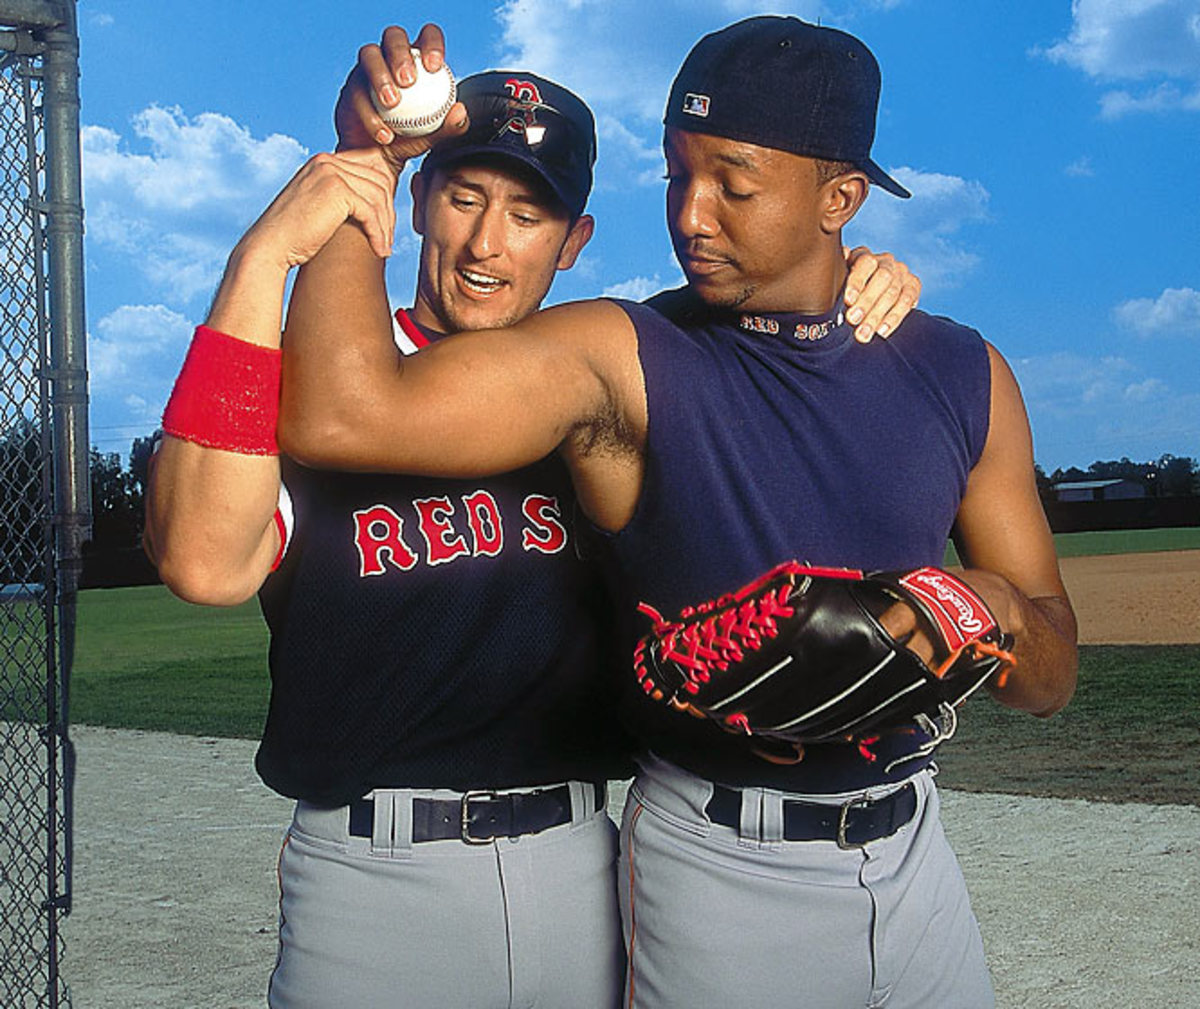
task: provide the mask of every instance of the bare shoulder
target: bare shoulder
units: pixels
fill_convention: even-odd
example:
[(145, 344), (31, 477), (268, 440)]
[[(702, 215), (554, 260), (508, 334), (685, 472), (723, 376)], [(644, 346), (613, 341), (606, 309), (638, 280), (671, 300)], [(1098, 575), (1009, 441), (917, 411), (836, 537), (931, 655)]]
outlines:
[(636, 330), (628, 314), (614, 301), (607, 299), (594, 299), (567, 303), (544, 309), (534, 314), (517, 327), (553, 340), (570, 344), (584, 352), (600, 356), (632, 347), (636, 351)]
[(1009, 364), (995, 346), (985, 341), (989, 359), (991, 379), (989, 446), (995, 441), (997, 449), (1013, 442), (1013, 447), (1028, 452), (1032, 462), (1032, 442), (1026, 408), (1017, 380)]
[(1018, 384), (1002, 354), (988, 343), (992, 379), (989, 430), (982, 457), (971, 472), (957, 518), (955, 539), (971, 567), (983, 568), (1002, 575), (1031, 597), (1062, 593), (1052, 539), (1036, 486), (1031, 430)]

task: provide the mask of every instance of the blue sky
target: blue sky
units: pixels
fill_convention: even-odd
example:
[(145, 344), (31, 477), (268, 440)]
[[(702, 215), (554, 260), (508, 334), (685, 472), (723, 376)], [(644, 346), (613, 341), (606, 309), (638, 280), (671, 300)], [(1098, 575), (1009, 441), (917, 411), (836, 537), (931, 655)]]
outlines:
[[(1200, 202), (1195, 164), (1200, 156), (1200, 0), (1021, 0), (1004, 4), (955, 0), (817, 0), (767, 8), (737, 0), (522, 0), (401, 5), (367, 0), (174, 3), (145, 0), (81, 0), (79, 6), (92, 442), (105, 451), (127, 452), (131, 440), (154, 429), (194, 325), (203, 319), (227, 252), (305, 157), (333, 145), (331, 113), (336, 93), (360, 46), (398, 18), (412, 31), (434, 18), (446, 29), (449, 62), (459, 76), (490, 67), (525, 68), (555, 78), (588, 99), (600, 123), (597, 185), (590, 207), (600, 226), (579, 265), (555, 284), (553, 301), (607, 294), (640, 297), (679, 281), (663, 222), (661, 111), (670, 80), (691, 43), (707, 32), (754, 12), (790, 13), (846, 29), (865, 40), (881, 61), (884, 85), (874, 157), (914, 192), (909, 202), (875, 190), (846, 237), (898, 253), (925, 279), (922, 307), (976, 327), (1007, 356), (1021, 382), (1033, 425), (1036, 460), (1047, 470), (1106, 459), (1200, 454)], [(405, 232), (388, 267), (395, 302), (410, 304), (417, 246)]]

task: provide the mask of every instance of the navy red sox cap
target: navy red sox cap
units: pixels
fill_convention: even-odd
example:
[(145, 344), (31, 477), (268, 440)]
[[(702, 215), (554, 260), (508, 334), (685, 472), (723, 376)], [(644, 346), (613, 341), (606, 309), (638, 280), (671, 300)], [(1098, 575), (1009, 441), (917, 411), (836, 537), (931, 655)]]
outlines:
[(901, 198), (912, 194), (883, 171), (871, 158), (881, 78), (878, 64), (870, 50), (858, 39), (840, 30), (814, 25), (794, 17), (758, 16), (740, 21), (702, 38), (689, 52), (672, 85), (664, 120), (668, 127), (725, 138), (825, 160), (850, 162), (864, 172), (873, 183)]
[(422, 169), (441, 167), (477, 156), (503, 156), (526, 165), (544, 180), (573, 217), (582, 213), (590, 193), (596, 150), (595, 122), (589, 107), (571, 91), (549, 80), (527, 72), (499, 70), (476, 74), (459, 81), (457, 98), (466, 106), (470, 122), (466, 134), (431, 148)]

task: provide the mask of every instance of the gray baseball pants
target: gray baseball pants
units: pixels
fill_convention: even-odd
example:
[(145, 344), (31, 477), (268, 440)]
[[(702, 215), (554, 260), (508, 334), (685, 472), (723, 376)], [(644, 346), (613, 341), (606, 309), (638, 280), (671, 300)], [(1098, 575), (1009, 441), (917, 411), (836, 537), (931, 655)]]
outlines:
[(991, 1009), (994, 999), (979, 932), (959, 865), (945, 838), (938, 816), (939, 800), (930, 772), (915, 775), (916, 811), (912, 819), (891, 836), (848, 850), (831, 840), (781, 841), (783, 800), (791, 798), (837, 804), (857, 796), (799, 796), (758, 788), (741, 789), (741, 827), (714, 824), (704, 812), (714, 790), (712, 784), (652, 755), (646, 759), (627, 799), (622, 830), (621, 905), (628, 954), (627, 1005), (639, 1009), (724, 1009), (734, 1006), (783, 1006), (816, 1009)]
[(414, 796), (443, 799), (462, 796), (449, 791), (376, 790), (373, 837), (350, 836), (347, 807), (325, 810), (300, 801), (280, 855), (280, 952), (267, 997), (271, 1009), (328, 1009), (338, 1005), (361, 1009), (578, 1009), (613, 1009), (620, 1004), (623, 957), (615, 887), (616, 828), (604, 811), (595, 812), (594, 786), (572, 782), (572, 822), (534, 834), (470, 845), (458, 839), (411, 842), (411, 803)]

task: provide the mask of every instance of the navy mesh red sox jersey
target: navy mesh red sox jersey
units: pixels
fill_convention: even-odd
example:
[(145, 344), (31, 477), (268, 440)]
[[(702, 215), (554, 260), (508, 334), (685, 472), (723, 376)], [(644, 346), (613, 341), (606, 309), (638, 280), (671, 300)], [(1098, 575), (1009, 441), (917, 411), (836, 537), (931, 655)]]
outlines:
[[(894, 569), (940, 564), (970, 471), (982, 452), (989, 424), (990, 372), (986, 346), (979, 334), (941, 318), (914, 311), (890, 340), (859, 344), (838, 317), (714, 314), (672, 292), (651, 302), (683, 325), (683, 329), (646, 305), (621, 304), (636, 326), (647, 394), (649, 425), (645, 480), (636, 514), (626, 528), (609, 539), (625, 616), (644, 600), (665, 615), (736, 589), (783, 560), (866, 569)], [(687, 718), (644, 697), (630, 671), (622, 681), (626, 719), (645, 745), (695, 773), (732, 784), (755, 784), (802, 792), (832, 793), (887, 779), (884, 769), (895, 757), (912, 752), (926, 737), (907, 731), (890, 735), (877, 746), (878, 759), (868, 763), (851, 744), (809, 746), (804, 760), (790, 766), (767, 764), (709, 721)], [(918, 758), (894, 768), (891, 777), (906, 777), (928, 760)], [(628, 616), (627, 641), (649, 627)]]
[[(259, 594), (270, 631), (271, 701), (256, 767), (266, 783), (284, 795), (337, 806), (378, 787), (506, 788), (576, 779), (597, 780), (628, 775), (627, 744), (616, 726), (612, 641), (604, 623), (611, 610), (595, 568), (577, 555), (574, 496), (564, 465), (554, 456), (514, 473), (474, 480), (319, 472), (284, 461), (284, 482), (292, 513), (284, 557)], [(411, 342), (413, 350), (436, 338), (400, 314), (397, 343)]]

